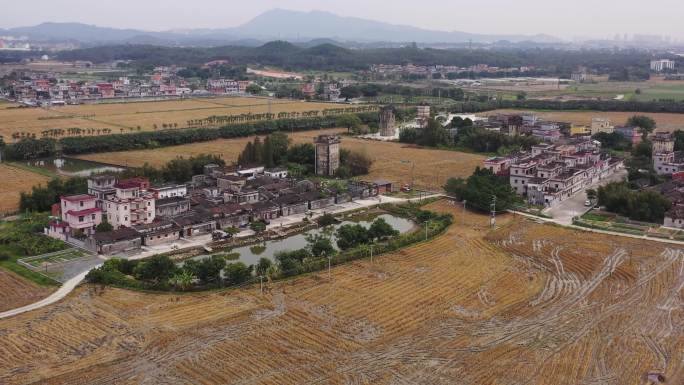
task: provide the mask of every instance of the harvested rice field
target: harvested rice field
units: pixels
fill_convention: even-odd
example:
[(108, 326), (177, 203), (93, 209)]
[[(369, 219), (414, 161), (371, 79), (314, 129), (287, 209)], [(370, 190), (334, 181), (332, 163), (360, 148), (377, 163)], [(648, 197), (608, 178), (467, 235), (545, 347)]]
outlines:
[[(468, 177), (476, 167), (481, 165), (485, 157), (481, 155), (450, 151), (418, 148), (397, 143), (375, 141), (346, 137), (342, 137), (342, 148), (366, 152), (374, 161), (369, 175), (362, 178), (370, 180), (383, 179), (401, 183), (411, 183), (412, 173), (414, 182), (417, 187), (432, 189), (440, 189), (449, 177)], [(153, 166), (160, 166), (179, 156), (187, 157), (200, 154), (218, 154), (228, 163), (237, 161), (238, 155), (252, 138), (226, 139), (148, 150), (103, 153), (78, 156), (83, 159), (126, 166), (138, 167), (147, 163)], [(341, 132), (346, 131), (341, 129), (298, 132), (290, 135), (293, 143), (312, 143), (316, 135)]]
[(186, 127), (189, 120), (202, 119), (212, 116), (237, 115), (250, 113), (257, 114), (271, 112), (276, 114), (280, 112), (298, 112), (320, 110), (336, 107), (328, 103), (312, 103), (289, 100), (270, 100), (263, 98), (239, 97), (224, 97), (220, 98), (209, 98), (161, 101), (76, 105), (42, 108), (9, 108), (8, 104), (0, 108), (0, 134), (4, 137), (6, 142), (12, 142), (14, 133), (28, 133), (41, 137), (43, 130), (76, 128), (85, 129), (95, 129), (84, 134), (95, 135), (109, 133), (101, 129), (110, 129), (112, 134), (133, 132), (138, 130), (147, 131), (161, 128), (165, 125), (169, 127)]
[(53, 287), (40, 286), (0, 267), (0, 288), (2, 288), (2, 294), (0, 297), (0, 312), (21, 307), (38, 301), (48, 296), (54, 289)]
[[(624, 125), (631, 116), (638, 115), (644, 115), (653, 118), (657, 124), (657, 131), (665, 131), (672, 132), (678, 129), (684, 130), (684, 114), (669, 113), (627, 112), (578, 111), (534, 111), (533, 113), (543, 120), (567, 122), (578, 125), (590, 126), (593, 118), (609, 118), (614, 126), (619, 126)], [(499, 113), (519, 113), (523, 110), (511, 110), (504, 109), (486, 112), (481, 114), (483, 116), (495, 115)]]
[(0, 187), (0, 214), (13, 213), (19, 209), (19, 201), (20, 193), (30, 191), (32, 187), (41, 184), (46, 184), (50, 179), (49, 177), (4, 164), (0, 164), (0, 179), (2, 183)]
[(430, 209), (455, 214), (454, 225), (434, 240), (368, 261), (359, 261), (334, 268), (330, 280), (326, 272), (268, 284), (264, 294), (259, 294), (259, 285), (231, 291), (181, 295), (143, 293), (85, 284), (57, 305), (0, 321), (0, 382), (8, 384), (166, 384), (171, 383), (218, 384), (646, 384), (647, 373), (663, 374), (667, 383), (679, 384), (684, 381), (684, 318), (681, 293), (684, 286), (684, 255), (679, 247), (570, 230), (506, 216), (499, 217), (500, 229), (489, 231), (487, 216), (461, 213), (461, 209), (444, 201), (431, 204)]

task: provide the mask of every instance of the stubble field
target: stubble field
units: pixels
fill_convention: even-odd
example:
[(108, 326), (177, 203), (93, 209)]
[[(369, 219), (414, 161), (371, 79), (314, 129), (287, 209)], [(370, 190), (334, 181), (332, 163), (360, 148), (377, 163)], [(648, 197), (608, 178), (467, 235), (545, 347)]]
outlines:
[(0, 214), (15, 212), (19, 207), (19, 201), (20, 193), (30, 191), (33, 186), (41, 184), (45, 185), (50, 179), (46, 176), (9, 166), (4, 164), (0, 164)]
[[(154, 130), (154, 124), (161, 130), (163, 124), (171, 125), (175, 124), (179, 127), (186, 127), (188, 120), (200, 119), (215, 116), (265, 113), (269, 111), (269, 100), (262, 98), (238, 97), (225, 97), (164, 101), (98, 104), (42, 108), (0, 108), (0, 133), (9, 143), (14, 132), (21, 132), (35, 134), (40, 137), (43, 130), (76, 128), (87, 129), (111, 129), (112, 134), (136, 132), (138, 127), (144, 131)], [(322, 103), (312, 103), (288, 100), (271, 100), (271, 113), (321, 110), (334, 107), (330, 104)]]
[(0, 297), (0, 312), (21, 307), (38, 301), (48, 296), (55, 288), (40, 286), (11, 272), (0, 268), (0, 288), (2, 288), (2, 294)]
[[(449, 177), (468, 177), (477, 166), (481, 166), (485, 156), (452, 151), (416, 148), (397, 143), (375, 141), (346, 137), (342, 137), (342, 148), (361, 151), (369, 155), (373, 162), (369, 175), (361, 177), (368, 180), (385, 179), (400, 183), (410, 183), (412, 175), (416, 186), (421, 188), (440, 189)], [(160, 166), (179, 156), (187, 157), (200, 154), (219, 154), (228, 164), (235, 161), (247, 142), (254, 139), (250, 138), (226, 139), (148, 150), (103, 153), (78, 156), (83, 159), (127, 166), (138, 167), (147, 163), (153, 166)], [(316, 135), (344, 132), (342, 129), (323, 130), (299, 132), (289, 135), (294, 143), (312, 143)]]
[(160, 384), (164, 383), (331, 384), (645, 384), (644, 375), (650, 371), (662, 373), (670, 384), (684, 381), (684, 312), (681, 305), (681, 291), (684, 286), (684, 258), (681, 250), (659, 244), (567, 230), (508, 217), (499, 218), (504, 227), (490, 234), (486, 216), (465, 214), (449, 203), (437, 202), (430, 208), (455, 214), (455, 224), (438, 238), (377, 259), (373, 262), (360, 261), (335, 268), (329, 281), (326, 272), (270, 284), (264, 296), (254, 287), (225, 292), (184, 295), (149, 294), (86, 285), (57, 305), (0, 322), (0, 382), (11, 384)]
[[(630, 112), (613, 112), (591, 111), (533, 111), (533, 113), (543, 120), (569, 122), (578, 125), (590, 126), (593, 118), (609, 118), (614, 126), (623, 126), (629, 118), (635, 115), (644, 115), (652, 118), (657, 122), (657, 131), (667, 131), (672, 132), (678, 129), (684, 130), (684, 114), (666, 113)], [(499, 113), (519, 113), (523, 110), (513, 110), (504, 109), (486, 112), (481, 114), (483, 116), (495, 115)]]

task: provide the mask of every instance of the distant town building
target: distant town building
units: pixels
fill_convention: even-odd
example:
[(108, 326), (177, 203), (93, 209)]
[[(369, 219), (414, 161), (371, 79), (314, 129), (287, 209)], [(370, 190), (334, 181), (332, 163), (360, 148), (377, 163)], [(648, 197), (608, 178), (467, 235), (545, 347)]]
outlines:
[(390, 137), (395, 135), (396, 127), (395, 114), (396, 110), (393, 105), (389, 105), (381, 108), (379, 114), (379, 124), (380, 136)]
[(662, 72), (668, 70), (674, 70), (675, 68), (675, 61), (673, 60), (665, 59), (661, 59), (659, 60), (652, 60), (650, 64), (650, 67), (652, 71), (657, 72)]
[(592, 118), (591, 130), (591, 134), (594, 135), (601, 132), (606, 133), (614, 133), (614, 127), (612, 124), (610, 119), (606, 118)]
[(320, 135), (314, 140), (315, 144), (315, 171), (316, 175), (320, 175), (331, 176), (335, 175), (340, 165), (340, 137), (333, 135)]
[(571, 75), (571, 80), (572, 80), (578, 83), (583, 83), (587, 81), (587, 73), (583, 71), (579, 71), (581, 72), (573, 72)]

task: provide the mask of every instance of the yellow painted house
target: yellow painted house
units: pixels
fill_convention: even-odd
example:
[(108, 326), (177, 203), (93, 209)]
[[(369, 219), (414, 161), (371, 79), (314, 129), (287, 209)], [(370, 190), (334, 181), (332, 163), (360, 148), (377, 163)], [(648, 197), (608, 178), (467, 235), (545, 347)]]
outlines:
[(571, 136), (580, 135), (587, 135), (591, 134), (591, 131), (589, 127), (585, 126), (573, 126), (575, 125), (571, 126), (570, 132)]

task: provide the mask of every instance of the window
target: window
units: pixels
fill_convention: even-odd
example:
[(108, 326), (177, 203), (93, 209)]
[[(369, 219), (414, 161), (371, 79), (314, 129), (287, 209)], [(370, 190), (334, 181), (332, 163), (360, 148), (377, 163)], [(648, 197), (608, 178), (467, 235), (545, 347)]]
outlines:
[(81, 207), (83, 207), (84, 206), (84, 202), (83, 201), (79, 201), (80, 208)]
[(78, 219), (79, 222), (83, 222), (84, 220), (84, 216), (79, 216)]
[(92, 214), (91, 217), (92, 220), (95, 220), (96, 216), (95, 214)]

